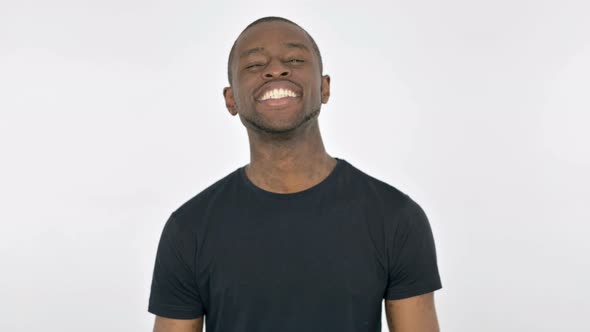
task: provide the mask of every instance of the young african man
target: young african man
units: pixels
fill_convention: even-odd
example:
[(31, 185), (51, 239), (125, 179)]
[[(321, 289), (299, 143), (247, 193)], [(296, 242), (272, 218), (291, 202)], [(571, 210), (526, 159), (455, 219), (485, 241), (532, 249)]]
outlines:
[(230, 86), (222, 89), (226, 107), (232, 116), (238, 116), (247, 130), (250, 148), (250, 162), (210, 186), (183, 204), (171, 214), (163, 229), (156, 257), (148, 311), (156, 315), (154, 332), (201, 332), (205, 316), (207, 332), (338, 332), (381, 331), (381, 310), (384, 301), (389, 330), (397, 332), (435, 332), (439, 330), (434, 303), (434, 291), (442, 288), (438, 270), (433, 235), (426, 214), (414, 200), (394, 187), (362, 172), (344, 159), (330, 156), (325, 150), (318, 123), (321, 105), (327, 103), (330, 95), (330, 77), (323, 74), (321, 55), (313, 38), (297, 24), (280, 17), (265, 17), (247, 26), (234, 43), (228, 61), (228, 78)]

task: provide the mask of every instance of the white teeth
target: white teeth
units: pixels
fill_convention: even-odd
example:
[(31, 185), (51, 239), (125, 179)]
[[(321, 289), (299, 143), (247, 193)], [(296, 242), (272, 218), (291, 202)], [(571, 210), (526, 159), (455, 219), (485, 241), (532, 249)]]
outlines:
[(269, 99), (277, 99), (287, 97), (296, 97), (296, 95), (293, 91), (286, 89), (273, 89), (273, 90), (266, 92), (264, 96), (259, 100), (263, 101)]

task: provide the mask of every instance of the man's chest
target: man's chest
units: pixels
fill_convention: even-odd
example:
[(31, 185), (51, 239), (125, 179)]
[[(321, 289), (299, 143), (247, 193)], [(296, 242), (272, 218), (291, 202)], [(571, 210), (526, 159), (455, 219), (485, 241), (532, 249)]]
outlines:
[(374, 303), (381, 303), (387, 280), (383, 257), (375, 243), (376, 231), (371, 232), (365, 215), (357, 209), (347, 207), (330, 210), (286, 213), (280, 211), (268, 211), (257, 216), (236, 213), (232, 213), (233, 218), (217, 219), (200, 249), (197, 262), (199, 283), (210, 307), (220, 309), (229, 305), (245, 308), (267, 306), (267, 310), (275, 310), (277, 305), (284, 310), (301, 310), (300, 306), (334, 307), (345, 306), (350, 310), (355, 306), (373, 307)]

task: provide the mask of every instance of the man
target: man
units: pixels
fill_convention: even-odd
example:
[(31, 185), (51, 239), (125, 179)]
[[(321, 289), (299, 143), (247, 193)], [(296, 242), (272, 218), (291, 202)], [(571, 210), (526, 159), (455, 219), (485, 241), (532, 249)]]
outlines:
[(439, 331), (432, 293), (442, 287), (438, 271), (433, 236), (425, 212), (410, 197), (393, 187), (362, 172), (343, 159), (326, 154), (317, 122), (321, 107), (330, 97), (330, 77), (322, 74), (322, 63), (319, 49), (310, 35), (295, 23), (279, 17), (267, 17), (253, 22), (240, 35), (231, 50), (228, 65), (229, 86), (223, 90), (226, 106), (232, 116), (238, 115), (247, 130), (250, 147), (250, 163), (237, 169), (190, 199), (171, 214), (164, 227), (157, 252), (148, 311), (156, 315), (154, 331), (159, 332), (201, 332), (205, 316), (207, 332), (338, 332), (381, 331), (381, 307), (384, 299), (389, 330), (399, 332), (434, 332)]

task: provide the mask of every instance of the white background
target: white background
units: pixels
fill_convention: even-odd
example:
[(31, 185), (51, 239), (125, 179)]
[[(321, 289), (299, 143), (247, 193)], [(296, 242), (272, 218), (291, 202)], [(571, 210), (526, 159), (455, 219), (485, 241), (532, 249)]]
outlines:
[[(233, 41), (246, 25), (264, 15), (284, 16), (302, 25), (316, 40), (324, 57), (325, 73), (332, 75), (331, 101), (321, 109), (320, 124), (327, 151), (409, 194), (427, 211), (434, 232), (443, 287), (435, 296), (441, 331), (582, 331), (588, 328), (590, 265), (589, 223), (590, 171), (590, 4), (586, 1), (463, 0), (367, 1), (349, 8), (340, 1), (251, 2), (145, 1), (2, 1), (0, 7), (0, 261), (0, 331), (151, 331), (154, 317), (146, 311), (157, 244), (164, 222), (172, 211), (210, 184), (250, 161), (246, 132), (238, 118), (228, 115), (221, 94), (226, 82), (226, 60)], [(383, 313), (383, 331), (388, 331)]]

